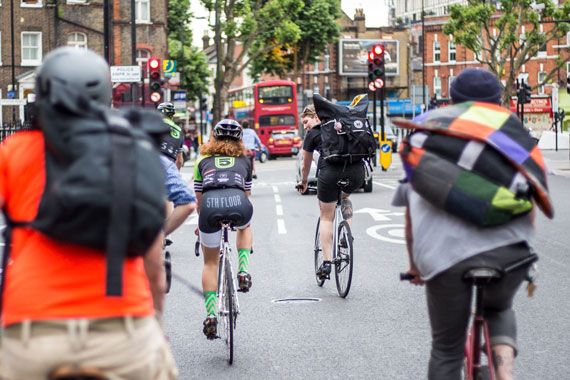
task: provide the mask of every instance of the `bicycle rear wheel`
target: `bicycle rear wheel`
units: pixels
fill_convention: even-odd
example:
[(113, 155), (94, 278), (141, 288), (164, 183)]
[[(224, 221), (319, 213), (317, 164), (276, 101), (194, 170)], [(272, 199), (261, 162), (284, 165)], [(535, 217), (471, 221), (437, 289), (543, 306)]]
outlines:
[(226, 296), (226, 300), (227, 320), (226, 331), (228, 352), (229, 356), (228, 361), (231, 366), (233, 364), (234, 356), (234, 340), (235, 318), (235, 314), (236, 310), (234, 302), (234, 289), (232, 276), (231, 271), (229, 267), (229, 263), (226, 263), (226, 267), (225, 274), (226, 278), (225, 282), (226, 290), (225, 292)]
[(334, 259), (335, 269), (335, 274), (337, 289), (340, 297), (344, 298), (348, 295), (351, 286), (353, 266), (353, 239), (349, 224), (345, 221), (341, 221), (338, 228), (338, 235), (337, 245), (335, 248), (335, 255)]
[(320, 278), (317, 274), (318, 270), (322, 264), (324, 260), (322, 249), (320, 242), (320, 218), (318, 218), (315, 235), (314, 246), (314, 256), (315, 274), (315, 278), (318, 286), (321, 287), (323, 286), (325, 280)]

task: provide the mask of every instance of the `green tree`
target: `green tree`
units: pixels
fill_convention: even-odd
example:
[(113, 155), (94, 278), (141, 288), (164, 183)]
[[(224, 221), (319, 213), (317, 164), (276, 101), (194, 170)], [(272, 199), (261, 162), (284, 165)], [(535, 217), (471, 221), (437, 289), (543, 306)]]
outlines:
[[(471, 0), (465, 5), (451, 5), (450, 10), (450, 17), (443, 30), (445, 34), (452, 35), (455, 42), (474, 52), (476, 60), (485, 66), (499, 77), (506, 80), (504, 101), (508, 101), (514, 90), (514, 85), (519, 74), (521, 67), (539, 52), (548, 41), (564, 37), (570, 28), (570, 24), (559, 20), (569, 20), (570, 14), (570, 2), (566, 1), (560, 6), (555, 5), (551, 0), (501, 0), (496, 4), (488, 4), (483, 0)], [(550, 81), (559, 67), (564, 64), (564, 60), (558, 59), (556, 68), (550, 72), (539, 86)], [(540, 31), (540, 24), (555, 23), (555, 28), (544, 27), (544, 32)], [(532, 3), (545, 5), (541, 11), (531, 7)], [(524, 25), (524, 34), (521, 32)]]
[(192, 46), (192, 32), (190, 28), (190, 21), (192, 16), (190, 12), (190, 0), (169, 0), (168, 5), (168, 49), (170, 58), (177, 61), (177, 70), (180, 72), (181, 80), (180, 88), (186, 90), (188, 99), (193, 100), (207, 92), (210, 73), (208, 66), (207, 58), (204, 53), (197, 48)]
[(216, 62), (214, 105), (214, 119), (219, 120), (221, 118), (229, 87), (234, 79), (259, 55), (264, 55), (276, 49), (296, 43), (301, 37), (300, 27), (293, 21), (303, 6), (303, 0), (201, 0), (207, 9), (214, 14), (214, 40), (216, 51)]
[(292, 73), (294, 77), (298, 76), (306, 64), (314, 64), (325, 51), (330, 43), (336, 42), (339, 35), (340, 28), (336, 21), (340, 17), (341, 9), (340, 0), (306, 0), (303, 7), (292, 20), (298, 27), (300, 31), (300, 37), (297, 41), (277, 47), (263, 54), (257, 52), (263, 49), (265, 38), (257, 38), (252, 49), (254, 58), (251, 73), (256, 76), (262, 73), (269, 73), (280, 76), (284, 76)]

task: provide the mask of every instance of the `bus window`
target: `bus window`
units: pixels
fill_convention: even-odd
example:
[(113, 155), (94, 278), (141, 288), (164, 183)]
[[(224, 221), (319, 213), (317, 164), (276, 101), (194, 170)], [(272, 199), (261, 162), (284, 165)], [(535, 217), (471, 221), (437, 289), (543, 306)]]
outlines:
[(284, 126), (295, 126), (295, 117), (292, 115), (266, 115), (259, 117), (259, 124), (261, 127)]
[(273, 86), (263, 87), (259, 86), (259, 103), (266, 104), (287, 104), (293, 102), (293, 88), (290, 86)]

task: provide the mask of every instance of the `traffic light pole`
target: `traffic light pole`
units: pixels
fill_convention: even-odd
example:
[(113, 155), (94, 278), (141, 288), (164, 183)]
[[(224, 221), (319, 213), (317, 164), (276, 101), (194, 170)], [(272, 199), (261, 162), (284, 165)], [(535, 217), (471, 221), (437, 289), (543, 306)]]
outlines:
[(381, 91), (380, 96), (380, 116), (381, 136), (381, 140), (384, 141), (385, 139), (385, 130), (384, 111), (384, 107), (385, 89), (385, 85), (379, 90)]

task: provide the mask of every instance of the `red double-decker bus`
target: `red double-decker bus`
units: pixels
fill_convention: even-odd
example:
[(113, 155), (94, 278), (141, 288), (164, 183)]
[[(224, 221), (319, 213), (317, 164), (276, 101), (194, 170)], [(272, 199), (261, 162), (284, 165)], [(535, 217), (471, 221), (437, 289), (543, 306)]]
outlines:
[(279, 80), (259, 82), (251, 86), (228, 91), (229, 115), (240, 122), (247, 120), (255, 129), (262, 142), (268, 149), (270, 157), (292, 155), (299, 151), (301, 144), (301, 140), (298, 133), (299, 121), (297, 103), (296, 85), (293, 81)]

